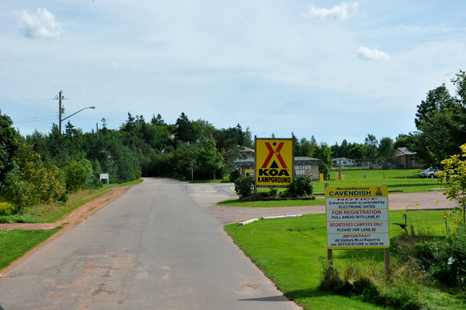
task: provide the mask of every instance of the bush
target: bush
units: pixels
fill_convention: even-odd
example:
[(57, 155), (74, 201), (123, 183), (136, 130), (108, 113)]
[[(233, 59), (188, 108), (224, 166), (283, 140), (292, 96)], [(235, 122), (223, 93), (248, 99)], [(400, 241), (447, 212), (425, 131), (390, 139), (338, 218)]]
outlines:
[(390, 278), (386, 278), (384, 272), (384, 268), (375, 262), (369, 261), (362, 265), (350, 264), (346, 265), (341, 273), (335, 268), (330, 268), (326, 262), (323, 262), (323, 267), (319, 289), (323, 291), (330, 291), (339, 295), (348, 296), (383, 307), (387, 307), (406, 310), (426, 309), (426, 305), (421, 292), (421, 285), (424, 281), (423, 274), (418, 268), (416, 264), (400, 265), (396, 263), (391, 263), (391, 273)]
[(41, 203), (51, 203), (55, 201), (63, 199), (65, 192), (65, 184), (63, 175), (58, 167), (54, 166), (50, 169), (46, 169), (40, 158), (40, 154), (33, 152), (33, 145), (28, 145), (19, 143), (19, 147), (18, 151), (14, 157), (15, 168), (7, 174), (6, 183), (4, 194), (4, 199), (14, 205), (19, 213), (26, 207), (35, 205)]
[(12, 204), (5, 202), (0, 202), (0, 215), (7, 216), (12, 215), (16, 210), (16, 209)]
[(83, 188), (88, 182), (89, 176), (88, 172), (83, 164), (72, 160), (65, 168), (66, 187), (68, 192), (73, 192)]
[(237, 178), (235, 182), (235, 192), (242, 197), (248, 197), (252, 195), (252, 191), (254, 183), (254, 179), (250, 177), (240, 176), (242, 177)]
[(331, 179), (330, 178), (330, 167), (326, 164), (323, 163), (319, 165), (319, 173), (322, 173), (324, 175), (324, 179), (327, 180)]
[(290, 196), (309, 196), (313, 195), (313, 186), (311, 177), (308, 175), (299, 175), (294, 178), (294, 180), (287, 186), (287, 190)]
[(449, 236), (441, 243), (433, 254), (434, 258), (431, 264), (427, 269), (432, 276), (441, 282), (452, 285), (466, 285), (466, 269), (465, 265), (466, 261), (466, 229), (465, 225), (459, 225), (455, 232)]
[(239, 171), (237, 170), (235, 170), (231, 172), (229, 177), (229, 181), (234, 183), (237, 179), (241, 176)]

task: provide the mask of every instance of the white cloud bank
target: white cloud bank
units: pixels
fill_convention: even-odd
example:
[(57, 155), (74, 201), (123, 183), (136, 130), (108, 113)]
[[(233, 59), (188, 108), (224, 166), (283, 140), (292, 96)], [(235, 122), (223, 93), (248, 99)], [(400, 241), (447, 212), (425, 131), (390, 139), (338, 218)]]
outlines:
[(46, 39), (59, 40), (61, 35), (63, 31), (61, 24), (57, 23), (55, 19), (55, 15), (46, 9), (38, 8), (37, 11), (37, 15), (30, 14), (24, 10), (19, 12), (19, 22), (18, 24), (20, 33), (27, 38), (32, 39)]
[(357, 49), (358, 55), (358, 57), (362, 60), (382, 60), (386, 61), (390, 60), (390, 56), (386, 53), (378, 50), (376, 49), (372, 49), (372, 50), (366, 47), (361, 47)]
[(301, 16), (305, 17), (321, 19), (337, 19), (346, 20), (357, 12), (359, 5), (358, 3), (353, 3), (349, 4), (344, 1), (341, 5), (337, 5), (334, 7), (329, 9), (323, 8), (317, 8), (312, 4), (308, 6), (308, 12), (301, 14)]

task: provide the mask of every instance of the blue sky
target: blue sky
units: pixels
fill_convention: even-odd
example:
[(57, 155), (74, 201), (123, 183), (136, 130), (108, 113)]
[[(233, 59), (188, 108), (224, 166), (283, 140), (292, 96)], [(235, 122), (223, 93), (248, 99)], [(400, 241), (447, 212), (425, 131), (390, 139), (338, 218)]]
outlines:
[(70, 118), (72, 124), (88, 132), (105, 117), (109, 128), (118, 128), (127, 118), (127, 113), (144, 116), (147, 121), (159, 112), (167, 123), (174, 123), (182, 111), (192, 120), (203, 118), (218, 128), (232, 127), (239, 123), (259, 137), (290, 137), (292, 132), (299, 138), (314, 136), (318, 142), (339, 143), (343, 140), (362, 143), (368, 134), (373, 134), (379, 139), (413, 131), (416, 108), (428, 91), (444, 83), (455, 94), (450, 80), (466, 64), (466, 2), (462, 1), (259, 1), (249, 0), (223, 1), (107, 0), (27, 1), (18, 0), (0, 2), (0, 110), (11, 117), (22, 134), (31, 134), (34, 129), (48, 133), (53, 122), (58, 123), (58, 102), (53, 99), (61, 89), (65, 96), (65, 117), (85, 107), (96, 106), (95, 110), (86, 110)]

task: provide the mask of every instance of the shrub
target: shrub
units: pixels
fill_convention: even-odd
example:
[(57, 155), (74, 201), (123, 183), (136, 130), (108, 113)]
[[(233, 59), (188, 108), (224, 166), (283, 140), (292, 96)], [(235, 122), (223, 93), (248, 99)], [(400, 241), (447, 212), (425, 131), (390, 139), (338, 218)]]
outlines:
[(455, 232), (446, 238), (438, 247), (434, 254), (434, 260), (428, 269), (434, 278), (439, 280), (440, 282), (452, 285), (461, 284), (464, 286), (466, 283), (466, 269), (465, 265), (466, 261), (466, 229), (465, 225), (459, 225)]
[(0, 202), (0, 215), (7, 215), (5, 216), (12, 215), (14, 212), (15, 214), (16, 209), (13, 205), (7, 202)]
[(65, 170), (66, 186), (67, 191), (70, 192), (76, 191), (83, 188), (88, 182), (89, 176), (88, 172), (83, 164), (73, 160), (63, 169)]
[(287, 186), (287, 190), (291, 196), (303, 196), (307, 195), (309, 196), (313, 195), (313, 186), (311, 177), (308, 175), (299, 175), (294, 178), (294, 180)]
[(350, 264), (344, 266), (343, 275), (335, 268), (330, 268), (326, 262), (323, 263), (323, 267), (319, 289), (323, 291), (330, 291), (339, 295), (348, 296), (383, 307), (390, 307), (394, 309), (402, 309), (406, 310), (425, 309), (426, 307), (421, 291), (421, 284), (424, 280), (424, 275), (415, 264), (400, 265), (396, 263), (390, 263), (391, 274), (389, 279), (385, 276), (383, 266), (374, 262), (369, 261), (362, 265)]
[(33, 145), (23, 144), (19, 143), (19, 148), (14, 158), (15, 168), (8, 173), (6, 180), (6, 184), (4, 194), (4, 199), (14, 205), (19, 213), (26, 207), (42, 203), (51, 203), (55, 201), (63, 199), (65, 192), (65, 184), (63, 175), (58, 167), (54, 166), (50, 169), (46, 169), (40, 158), (40, 155), (33, 151)]
[(231, 172), (229, 177), (229, 181), (234, 183), (237, 179), (241, 176), (239, 171), (237, 170), (235, 170)]
[(235, 189), (236, 193), (242, 197), (248, 197), (252, 195), (252, 190), (254, 183), (254, 179), (250, 177), (240, 176), (242, 177), (237, 178), (235, 182)]

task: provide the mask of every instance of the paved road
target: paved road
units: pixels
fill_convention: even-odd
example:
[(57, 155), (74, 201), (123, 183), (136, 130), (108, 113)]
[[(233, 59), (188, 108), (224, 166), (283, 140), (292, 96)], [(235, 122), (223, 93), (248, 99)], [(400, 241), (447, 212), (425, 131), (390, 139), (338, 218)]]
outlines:
[[(167, 179), (146, 179), (144, 183), (130, 189), (126, 194), (91, 217), (41, 249), (0, 279), (0, 304), (5, 310), (24, 309), (262, 309), (300, 309), (297, 305), (287, 300), (233, 243), (223, 230), (221, 224), (202, 206), (191, 197), (201, 192), (189, 187), (196, 186)], [(207, 206), (211, 195), (195, 198)], [(223, 194), (228, 195), (228, 188)]]

